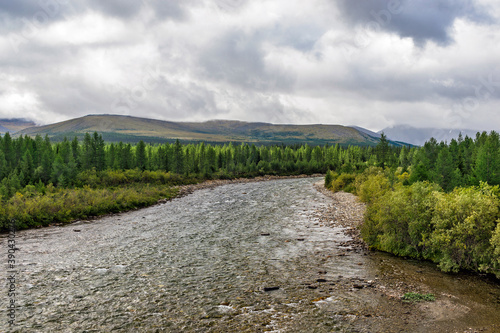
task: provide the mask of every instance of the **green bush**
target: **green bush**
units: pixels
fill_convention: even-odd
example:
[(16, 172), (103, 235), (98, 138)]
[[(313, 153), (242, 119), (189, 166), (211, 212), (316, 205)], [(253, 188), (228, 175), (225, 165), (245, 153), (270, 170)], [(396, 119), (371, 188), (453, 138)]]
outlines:
[(332, 183), (335, 178), (338, 177), (338, 174), (333, 171), (329, 170), (328, 170), (325, 176), (325, 180), (324, 184), (325, 188), (331, 189), (330, 188), (332, 187)]
[(491, 265), (491, 269), (493, 273), (498, 277), (496, 278), (500, 278), (500, 220), (497, 220), (497, 225), (492, 238), (490, 242), (493, 249), (493, 255)]
[(337, 192), (342, 190), (348, 192), (353, 192), (355, 188), (354, 187), (354, 182), (356, 178), (356, 175), (352, 174), (341, 174), (341, 175), (337, 177), (332, 181), (330, 189), (334, 192)]
[(437, 193), (437, 201), (431, 223), (434, 227), (434, 231), (427, 242), (431, 246), (442, 251), (438, 260), (440, 268), (445, 271), (457, 271), (462, 268), (477, 271), (491, 271), (494, 254), (494, 249), (491, 242), (499, 217), (499, 198), (494, 194), (495, 189), (483, 183), (480, 187), (458, 188), (449, 193)]
[(391, 187), (383, 175), (372, 171), (356, 178), (357, 194), (368, 204), (364, 223), (361, 228), (361, 236), (371, 247), (398, 255), (431, 260), (437, 263), (442, 270), (456, 272), (462, 269), (491, 273), (500, 278), (500, 191), (498, 186), (490, 186), (484, 183), (477, 187), (457, 188), (449, 193), (444, 193), (437, 184), (426, 182), (416, 182), (409, 186), (404, 186), (402, 180)]
[(77, 175), (76, 183), (80, 188), (87, 184), (92, 188), (114, 187), (115, 186), (126, 185), (132, 183), (147, 183), (154, 184), (177, 185), (196, 182), (196, 180), (184, 177), (177, 174), (173, 174), (169, 172), (161, 171), (142, 171), (138, 169), (118, 170), (106, 170), (98, 172), (94, 169), (90, 170), (87, 170)]
[(356, 189), (356, 193), (359, 197), (361, 201), (369, 204), (373, 202), (376, 198), (382, 196), (391, 189), (391, 185), (388, 179), (381, 172), (376, 174), (364, 175), (357, 177), (355, 185)]
[(380, 250), (403, 256), (410, 256), (420, 258), (428, 258), (433, 253), (433, 249), (427, 248), (423, 242), (432, 232), (431, 220), (434, 207), (434, 198), (433, 194), (439, 190), (438, 186), (434, 184), (418, 182), (410, 186), (397, 185), (394, 190), (386, 191), (381, 197), (372, 197), (372, 201), (367, 210), (364, 223), (361, 230), (362, 236), (369, 245)]

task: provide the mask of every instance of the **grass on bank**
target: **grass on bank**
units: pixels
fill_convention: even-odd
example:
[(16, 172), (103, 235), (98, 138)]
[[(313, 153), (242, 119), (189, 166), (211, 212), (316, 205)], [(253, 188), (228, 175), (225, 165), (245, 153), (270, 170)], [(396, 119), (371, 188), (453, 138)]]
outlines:
[(93, 189), (88, 186), (82, 188), (66, 189), (59, 189), (48, 186), (45, 193), (34, 191), (27, 191), (23, 194), (18, 192), (0, 207), (0, 231), (8, 231), (9, 220), (15, 220), (17, 230), (45, 226), (55, 223), (64, 223), (79, 219), (85, 219), (89, 217), (135, 209), (152, 205), (162, 198), (172, 198), (177, 194), (177, 190), (171, 186), (143, 184), (133, 184), (112, 188)]
[(202, 180), (161, 171), (141, 171), (136, 169), (123, 171), (109, 170), (98, 172), (90, 170), (81, 173), (77, 176), (76, 183), (72, 188), (56, 187), (51, 184), (46, 186), (41, 183), (34, 185), (28, 185), (8, 198), (2, 198), (0, 208), (0, 232), (5, 232), (9, 230), (11, 220), (15, 220), (16, 230), (46, 226), (56, 223), (65, 223), (80, 219), (141, 208), (155, 204), (160, 199), (170, 199), (176, 196), (179, 191), (173, 186), (196, 183)]

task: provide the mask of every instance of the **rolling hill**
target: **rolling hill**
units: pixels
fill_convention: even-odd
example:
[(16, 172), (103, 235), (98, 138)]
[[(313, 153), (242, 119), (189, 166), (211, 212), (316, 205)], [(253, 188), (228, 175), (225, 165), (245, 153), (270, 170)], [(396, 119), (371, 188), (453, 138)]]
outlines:
[(331, 144), (372, 146), (377, 144), (378, 139), (354, 128), (337, 125), (276, 125), (268, 123), (257, 123), (223, 120), (216, 120), (204, 122), (175, 122), (119, 115), (89, 115), (83, 117), (48, 125), (29, 128), (19, 131), (16, 135), (26, 134), (32, 136), (39, 134), (43, 136), (47, 135), (54, 141), (62, 140), (65, 136), (69, 138), (76, 136), (80, 138), (87, 132), (97, 132), (102, 134), (105, 141), (112, 142), (120, 141), (133, 143), (142, 140), (146, 142), (171, 142), (178, 139), (184, 142), (196, 142), (203, 141), (213, 143), (238, 142), (244, 142), (260, 144), (297, 144), (306, 143), (313, 145)]

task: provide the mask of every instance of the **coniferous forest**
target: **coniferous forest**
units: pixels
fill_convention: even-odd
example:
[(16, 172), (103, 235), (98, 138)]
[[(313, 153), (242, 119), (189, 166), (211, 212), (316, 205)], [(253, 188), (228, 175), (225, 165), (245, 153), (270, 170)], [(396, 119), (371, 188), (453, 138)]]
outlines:
[(6, 231), (10, 220), (15, 219), (18, 228), (29, 228), (127, 210), (154, 204), (161, 198), (173, 198), (177, 192), (174, 186), (199, 182), (208, 179), (227, 179), (268, 175), (288, 175), (326, 173), (325, 185), (334, 191), (342, 190), (354, 193), (368, 205), (362, 236), (371, 247), (399, 255), (436, 261), (444, 271), (472, 270), (500, 275), (500, 189), (500, 138), (496, 132), (477, 134), (475, 138), (461, 137), (448, 143), (430, 140), (422, 147), (393, 147), (383, 134), (377, 147), (286, 145), (271, 146), (248, 144), (184, 144), (180, 142), (160, 144), (146, 144), (141, 141), (135, 145), (120, 143), (105, 143), (101, 135), (87, 133), (82, 141), (75, 138), (52, 144), (49, 138), (23, 136), (13, 139), (8, 133), (0, 137), (0, 229)]

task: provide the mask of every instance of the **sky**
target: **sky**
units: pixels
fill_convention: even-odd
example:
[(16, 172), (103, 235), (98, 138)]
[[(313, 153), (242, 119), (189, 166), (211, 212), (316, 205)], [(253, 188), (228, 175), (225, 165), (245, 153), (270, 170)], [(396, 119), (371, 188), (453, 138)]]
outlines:
[(0, 118), (25, 118), (46, 124), (92, 114), (119, 114), (175, 121), (200, 121), (221, 119), (288, 124), (329, 124), (354, 125), (376, 130), (400, 124), (425, 127), (498, 130), (500, 123), (500, 7), (497, 0), (184, 0), (15, 0), (0, 0)]

